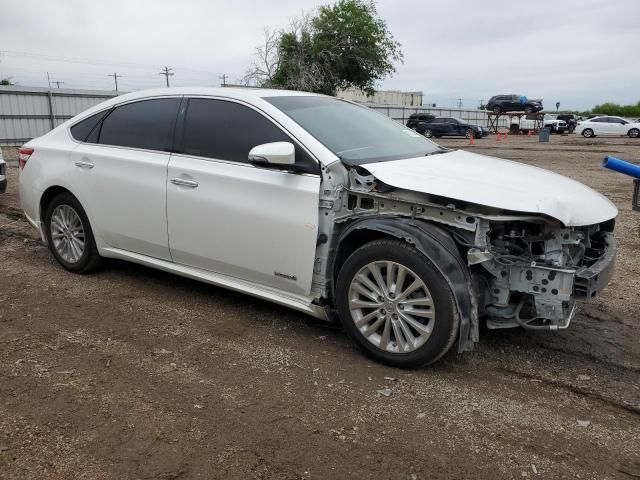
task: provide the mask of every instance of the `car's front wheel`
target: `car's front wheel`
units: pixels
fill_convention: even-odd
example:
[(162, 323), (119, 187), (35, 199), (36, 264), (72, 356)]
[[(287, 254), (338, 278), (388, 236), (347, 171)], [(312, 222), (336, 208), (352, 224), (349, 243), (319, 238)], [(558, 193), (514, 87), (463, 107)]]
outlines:
[(534, 108), (531, 106), (529, 105), (524, 108), (524, 112), (527, 114), (531, 114), (534, 113)]
[(376, 360), (394, 367), (411, 368), (429, 364), (439, 359), (450, 349), (458, 333), (459, 321), (448, 283), (435, 266), (415, 248), (403, 242), (392, 240), (381, 240), (366, 244), (355, 251), (344, 263), (339, 273), (336, 285), (336, 304), (340, 318), (347, 332), (366, 353)]
[(631, 138), (639, 138), (640, 136), (640, 130), (636, 128), (634, 128), (629, 130), (628, 135)]
[(500, 114), (502, 111), (501, 107), (499, 106), (494, 106), (492, 110), (494, 114)]
[(425, 129), (424, 131), (424, 135), (428, 138), (432, 138), (434, 135), (432, 130), (430, 129)]
[(471, 129), (469, 128), (465, 130), (465, 136), (466, 138), (470, 138), (474, 136), (474, 131)]
[(92, 230), (85, 212), (78, 200), (68, 192), (63, 192), (54, 197), (47, 207), (45, 215), (45, 229), (49, 248), (56, 260), (66, 269), (75, 273), (85, 273), (97, 267), (101, 259), (97, 249)]
[(595, 132), (591, 129), (587, 128), (582, 131), (582, 136), (586, 138), (590, 138), (595, 136), (594, 133)]

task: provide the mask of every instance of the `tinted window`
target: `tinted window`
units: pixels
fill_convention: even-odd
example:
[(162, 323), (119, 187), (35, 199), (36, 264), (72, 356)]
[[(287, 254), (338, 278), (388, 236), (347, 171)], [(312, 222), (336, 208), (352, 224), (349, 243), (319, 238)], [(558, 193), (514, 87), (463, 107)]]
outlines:
[(142, 101), (128, 104), (116, 108), (103, 120), (98, 139), (100, 144), (130, 147), (161, 151), (168, 151), (172, 145), (173, 130), (181, 98), (165, 98)]
[(105, 116), (110, 110), (106, 110), (89, 117), (77, 123), (70, 128), (71, 136), (75, 139), (82, 142), (86, 141), (89, 136), (98, 124)]
[(294, 141), (280, 128), (267, 118), (249, 107), (237, 103), (222, 100), (202, 99), (190, 99), (185, 117), (184, 123), (181, 152), (188, 155), (194, 155), (238, 162), (248, 162), (248, 153), (254, 147), (261, 144), (281, 141), (294, 143), (295, 147), (296, 166), (304, 171), (317, 172), (318, 168), (317, 163)]
[(592, 122), (603, 123), (607, 123), (607, 118), (595, 118), (591, 119)]
[(623, 124), (625, 123), (624, 120), (616, 118), (610, 118), (612, 117), (608, 118), (608, 122), (610, 123)]

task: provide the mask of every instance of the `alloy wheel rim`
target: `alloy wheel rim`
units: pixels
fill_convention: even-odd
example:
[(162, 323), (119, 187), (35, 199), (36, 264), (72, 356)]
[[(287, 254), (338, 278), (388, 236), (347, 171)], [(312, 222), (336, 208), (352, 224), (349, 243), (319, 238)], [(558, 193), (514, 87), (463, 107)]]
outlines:
[(55, 208), (51, 217), (51, 236), (54, 247), (62, 259), (69, 263), (77, 263), (83, 255), (85, 248), (85, 233), (81, 218), (75, 210), (69, 205), (63, 204)]
[(429, 130), (428, 129), (425, 133), (425, 135), (427, 138), (431, 138), (433, 135), (431, 131)]
[(410, 353), (424, 345), (432, 333), (436, 315), (432, 297), (428, 288), (418, 275), (402, 264), (391, 261), (377, 261), (365, 265), (354, 275), (349, 288), (349, 307), (352, 320), (356, 327), (369, 342), (382, 350), (392, 353)]

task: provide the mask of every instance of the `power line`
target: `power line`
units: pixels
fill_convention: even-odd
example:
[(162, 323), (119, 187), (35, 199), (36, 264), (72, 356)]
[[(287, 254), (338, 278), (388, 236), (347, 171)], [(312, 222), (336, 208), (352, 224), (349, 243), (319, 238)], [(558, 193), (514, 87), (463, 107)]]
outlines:
[[(0, 50), (0, 56), (29, 58), (29, 59), (53, 61), (54, 62), (73, 63), (99, 65), (102, 66), (108, 65), (113, 66), (124, 66), (134, 68), (157, 68), (157, 65), (132, 62), (122, 62), (103, 60), (95, 60), (87, 58), (72, 57), (68, 57), (17, 51)], [(177, 66), (181, 71), (181, 76), (183, 70), (208, 75), (218, 75), (219, 72), (214, 72), (190, 68), (185, 66)]]
[(174, 76), (173, 69), (166, 66), (165, 66), (162, 72), (159, 72), (160, 75), (164, 75), (166, 79), (166, 85), (168, 89), (169, 87), (169, 76)]
[(118, 75), (117, 72), (112, 73), (114, 74), (109, 74), (106, 76), (110, 76), (114, 78), (115, 86), (115, 91), (118, 92), (118, 78), (122, 78), (122, 75)]

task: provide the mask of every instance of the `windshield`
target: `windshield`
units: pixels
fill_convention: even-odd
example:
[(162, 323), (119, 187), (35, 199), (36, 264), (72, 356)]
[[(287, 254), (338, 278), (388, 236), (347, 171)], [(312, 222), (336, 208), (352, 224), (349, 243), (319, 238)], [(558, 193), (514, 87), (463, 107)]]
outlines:
[(314, 96), (277, 96), (264, 98), (269, 102), (290, 117), (348, 165), (362, 165), (368, 163), (417, 157), (435, 153), (441, 153), (443, 149), (416, 132), (391, 119), (368, 108), (330, 97)]

